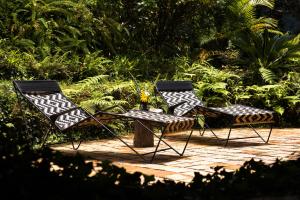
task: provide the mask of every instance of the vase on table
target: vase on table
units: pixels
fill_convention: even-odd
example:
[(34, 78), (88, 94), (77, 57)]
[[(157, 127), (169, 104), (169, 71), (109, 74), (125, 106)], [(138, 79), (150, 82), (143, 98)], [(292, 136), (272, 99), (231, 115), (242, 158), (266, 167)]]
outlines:
[(148, 104), (145, 102), (141, 102), (140, 107), (141, 110), (148, 111)]

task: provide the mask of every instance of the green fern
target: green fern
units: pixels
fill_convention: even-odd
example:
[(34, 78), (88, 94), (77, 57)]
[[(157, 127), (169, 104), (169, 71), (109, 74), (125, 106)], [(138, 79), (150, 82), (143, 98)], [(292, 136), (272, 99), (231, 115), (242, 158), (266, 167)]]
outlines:
[(84, 90), (88, 88), (97, 88), (101, 87), (101, 83), (106, 82), (108, 77), (110, 76), (106, 75), (96, 75), (98, 76), (90, 77), (89, 77), (83, 80), (79, 81), (78, 85), (81, 87), (81, 90)]
[(260, 73), (264, 81), (270, 84), (276, 83), (274, 82), (277, 80), (277, 76), (270, 70), (263, 67), (259, 68)]
[(98, 110), (105, 110), (112, 107), (116, 106), (114, 109), (110, 110), (111, 111), (120, 111), (117, 106), (123, 106), (127, 104), (128, 104), (128, 102), (124, 100), (115, 100), (113, 96), (103, 96), (100, 98), (101, 97), (94, 98), (92, 97), (91, 99), (84, 101), (81, 102), (80, 105), (85, 108), (91, 112), (95, 112)]
[(228, 19), (232, 22), (230, 30), (232, 30), (227, 33), (228, 34), (232, 36), (236, 35), (245, 30), (260, 31), (266, 29), (266, 28), (272, 30), (276, 29), (277, 25), (277, 21), (269, 18), (264, 18), (264, 17), (257, 19), (255, 13), (255, 7), (258, 6), (264, 6), (270, 8), (271, 10), (274, 6), (275, 1), (273, 0), (232, 0), (234, 1), (229, 1), (228, 9)]
[(126, 81), (122, 80), (118, 80), (114, 82), (109, 83), (111, 84), (104, 85), (105, 90), (109, 93), (118, 92), (133, 93), (131, 92), (137, 93), (132, 90), (135, 90), (134, 83), (133, 81)]
[(200, 62), (195, 62), (190, 65), (189, 63), (185, 62), (185, 63), (178, 66), (175, 74), (173, 78), (174, 79), (191, 79), (197, 82), (198, 81), (208, 80), (212, 81), (216, 80), (221, 81), (225, 80), (229, 78), (234, 78), (234, 77), (238, 78), (238, 76), (231, 73), (218, 70), (212, 66), (206, 61), (198, 61)]

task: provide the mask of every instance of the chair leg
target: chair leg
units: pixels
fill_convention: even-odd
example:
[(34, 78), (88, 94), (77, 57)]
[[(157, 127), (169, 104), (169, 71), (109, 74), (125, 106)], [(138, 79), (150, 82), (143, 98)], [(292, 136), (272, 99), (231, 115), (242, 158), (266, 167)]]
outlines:
[[(137, 120), (141, 125), (152, 133), (154, 137), (158, 138), (160, 143), (161, 142), (162, 142), (170, 148), (168, 149), (171, 149), (177, 153), (179, 155), (181, 155), (181, 153), (180, 153), (174, 148), (172, 146), (162, 139), (163, 138), (165, 134), (164, 135), (165, 131), (165, 126), (162, 130), (161, 136), (156, 135), (156, 134), (141, 122), (138, 120)], [(149, 154), (148, 152), (147, 154)]]
[[(83, 140), (81, 139), (80, 138), (79, 142), (75, 148), (75, 140), (73, 137), (71, 142), (72, 144), (73, 150), (78, 150)], [(78, 130), (79, 125), (78, 127), (78, 124), (76, 126)]]
[(42, 140), (41, 147), (43, 148), (45, 146), (47, 139), (50, 134), (48, 134), (52, 132), (51, 128), (42, 136)]
[(193, 132), (193, 129), (192, 129), (189, 135), (183, 150), (181, 154), (180, 153), (180, 157), (181, 155), (182, 157), (185, 151), (189, 141)]
[[(205, 124), (207, 130), (208, 128), (217, 139), (220, 139), (215, 133), (208, 125), (209, 124)], [(203, 134), (204, 134), (204, 133), (203, 132)]]
[[(228, 123), (227, 124), (230, 128), (228, 134), (227, 139), (222, 139), (217, 136), (214, 132), (208, 125), (208, 124), (205, 123), (205, 127), (203, 128), (209, 129), (213, 134), (216, 138), (222, 141), (222, 140), (226, 140), (225, 147), (228, 145), (229, 140), (233, 140), (238, 139), (244, 139), (242, 138), (232, 138), (230, 139), (230, 135), (232, 130), (232, 125)], [(244, 137), (247, 138), (259, 138), (257, 137), (261, 138), (261, 139), (264, 143), (268, 143), (272, 132), (272, 127), (273, 127), (271, 123), (271, 125), (269, 133), (267, 138), (265, 140), (258, 131), (250, 124), (248, 126), (258, 135), (255, 137)], [(203, 134), (205, 130), (204, 130), (202, 134)], [(200, 133), (200, 130), (199, 131)], [(201, 133), (200, 134), (201, 136)]]
[(111, 134), (109, 135), (116, 137), (118, 139), (125, 145), (129, 148), (135, 153), (143, 160), (146, 161), (146, 160), (143, 155), (142, 155), (132, 147), (120, 137), (115, 133), (108, 128), (96, 118), (92, 115), (89, 116), (92, 118), (107, 131), (109, 131), (107, 132)]
[(270, 136), (272, 132), (272, 127), (273, 129), (272, 123), (270, 129), (268, 136), (266, 140), (257, 132), (259, 131), (256, 131), (256, 130), (253, 126), (249, 124), (249, 125), (252, 129), (258, 136), (259, 137), (261, 138), (264, 143), (268, 143)]
[(200, 136), (204, 136), (205, 130), (206, 130), (205, 125), (201, 130), (199, 127), (199, 132)]
[(228, 144), (229, 140), (232, 128), (231, 125), (230, 127), (227, 138), (225, 145), (225, 148)]
[(28, 125), (25, 113), (22, 108), (23, 107), (22, 104), (21, 98), (19, 92), (18, 93), (16, 89), (16, 93), (18, 101), (18, 102), (20, 109), (21, 114), (24, 122), (25, 128), (25, 132), (28, 136)]
[(74, 139), (72, 139), (71, 143), (72, 141), (72, 146), (74, 150), (78, 150), (82, 142), (82, 141), (81, 139), (75, 148), (75, 146), (74, 142), (75, 144)]
[[(159, 139), (158, 143), (155, 148), (155, 151), (142, 154), (141, 154), (132, 147), (129, 145), (120, 137), (108, 128), (96, 118), (94, 116), (90, 115), (91, 119), (92, 117), (93, 119), (113, 136), (120, 140), (120, 141), (133, 151), (142, 159), (145, 161), (147, 161), (144, 156), (145, 155), (153, 153), (153, 155), (150, 161), (151, 164), (153, 161), (157, 152), (162, 151), (169, 149), (170, 149), (174, 150), (177, 154), (181, 156), (184, 152), (186, 148), (187, 144), (186, 144), (183, 152), (181, 153), (180, 153), (169, 144), (165, 141), (163, 140), (165, 129), (164, 127), (160, 136), (159, 136), (154, 133), (153, 130), (151, 130), (141, 122), (138, 119), (137, 122), (138, 122), (145, 128), (149, 130), (153, 135), (154, 136)], [(168, 148), (159, 150), (160, 149), (158, 149), (161, 142), (168, 146)], [(192, 132), (192, 130), (188, 139), (189, 140), (191, 136)]]
[(205, 124), (204, 122), (203, 124), (203, 128), (199, 122), (200, 117), (197, 115), (196, 118), (197, 123), (196, 121), (196, 123), (199, 127), (198, 131), (199, 129), (199, 135), (202, 136), (204, 135), (206, 129)]
[[(16, 89), (16, 93), (18, 101), (18, 102), (20, 109), (21, 116), (22, 116), (25, 127), (25, 132), (27, 135), (28, 136), (29, 134), (28, 129), (28, 125), (29, 127), (25, 112), (23, 111), (22, 106), (23, 108), (21, 98), (19, 92), (18, 93)], [(52, 127), (50, 127), (50, 129), (46, 132), (47, 133), (43, 135), (41, 141), (42, 139), (41, 147), (43, 148), (45, 146), (47, 138), (48, 138), (49, 134), (52, 130), (51, 131)], [(34, 142), (32, 140), (31, 145), (32, 146), (34, 146)]]
[[(184, 147), (182, 153), (180, 153), (172, 147), (162, 139), (164, 135), (163, 132), (164, 134), (164, 129), (160, 137), (159, 136), (159, 140), (155, 150), (153, 153), (152, 159), (151, 158), (150, 163), (152, 163), (152, 161), (153, 161), (155, 156), (158, 151), (158, 148), (161, 142), (162, 142), (168, 146), (170, 148), (168, 149), (173, 149), (175, 152), (181, 156), (183, 156), (187, 146), (192, 135), (193, 131), (193, 129), (192, 129), (188, 137)], [(157, 137), (154, 133), (152, 134)]]
[(162, 133), (159, 139), (158, 144), (157, 143), (154, 153), (153, 151), (153, 155), (150, 161), (150, 163), (152, 163), (154, 159), (156, 154), (161, 141), (162, 141), (163, 135), (165, 134)]
[(266, 143), (268, 143), (272, 132), (273, 125), (271, 123), (271, 125), (268, 137), (266, 141)]

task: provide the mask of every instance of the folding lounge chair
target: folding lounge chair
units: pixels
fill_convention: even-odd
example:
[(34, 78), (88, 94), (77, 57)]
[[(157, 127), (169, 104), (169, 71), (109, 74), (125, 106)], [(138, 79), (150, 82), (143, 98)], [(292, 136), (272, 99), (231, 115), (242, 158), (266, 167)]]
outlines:
[[(203, 115), (205, 119), (204, 127), (201, 135), (204, 135), (205, 129), (209, 129), (217, 139), (222, 140), (226, 140), (225, 146), (227, 146), (229, 140), (243, 139), (248, 138), (261, 138), (263, 142), (268, 143), (272, 130), (272, 125), (275, 121), (274, 111), (265, 110), (247, 106), (237, 104), (226, 107), (209, 107), (205, 106), (203, 102), (195, 95), (191, 81), (159, 81), (156, 85), (156, 90), (162, 97), (165, 101), (168, 106), (168, 113), (172, 114), (176, 116), (181, 116), (196, 117), (199, 115)], [(211, 119), (216, 119), (225, 122), (225, 126), (229, 126), (229, 131), (226, 139), (222, 139), (217, 136), (208, 124)], [(256, 136), (250, 137), (234, 138), (230, 138), (232, 127), (237, 126), (241, 126), (243, 125), (248, 125), (256, 134)], [(269, 133), (267, 139), (265, 139), (251, 126), (255, 124), (269, 124), (271, 125)]]
[[(49, 131), (44, 136), (43, 145), (46, 140), (50, 132), (57, 131), (61, 133), (65, 133), (83, 126), (98, 125), (105, 129), (107, 134), (109, 134), (117, 138), (144, 160), (146, 160), (145, 155), (148, 154), (154, 154), (149, 162), (152, 162), (157, 152), (165, 150), (171, 149), (181, 156), (183, 155), (192, 133), (192, 127), (195, 119), (186, 117), (179, 117), (171, 115), (161, 114), (144, 111), (134, 110), (118, 114), (118, 113), (99, 112), (93, 115), (92, 115), (82, 108), (77, 106), (66, 97), (62, 92), (57, 82), (53, 80), (15, 81), (13, 82), (20, 106), (22, 106), (20, 101), (24, 100), (43, 114), (49, 123), (50, 127)], [(127, 120), (132, 119), (137, 121), (145, 127), (140, 120), (145, 120), (155, 126), (164, 129), (160, 137), (152, 131), (153, 135), (159, 138), (154, 151), (144, 154), (139, 153), (115, 133), (103, 124), (111, 119), (123, 119)], [(191, 130), (183, 150), (181, 153), (166, 142), (163, 137), (166, 132), (184, 131), (186, 130)], [(165, 144), (169, 147), (165, 149), (159, 149), (160, 142)], [(82, 141), (75, 147), (73, 138), (72, 143), (73, 149), (77, 150), (79, 147)]]

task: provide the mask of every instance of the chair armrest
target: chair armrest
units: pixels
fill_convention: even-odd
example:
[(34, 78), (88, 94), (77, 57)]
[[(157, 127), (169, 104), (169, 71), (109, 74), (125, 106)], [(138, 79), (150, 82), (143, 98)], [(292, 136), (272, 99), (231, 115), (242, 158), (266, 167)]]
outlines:
[(169, 114), (173, 114), (176, 107), (177, 107), (187, 102), (188, 101), (183, 101), (181, 102), (169, 107), (168, 112)]
[(75, 107), (68, 109), (58, 113), (54, 114), (50, 116), (50, 120), (53, 122), (55, 122), (57, 118), (58, 117), (64, 114), (77, 109), (82, 109), (79, 107)]

